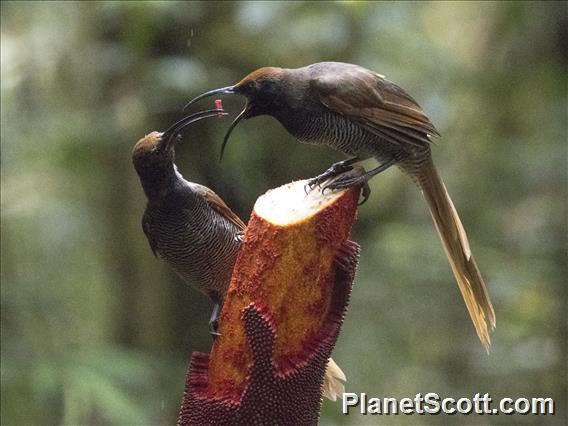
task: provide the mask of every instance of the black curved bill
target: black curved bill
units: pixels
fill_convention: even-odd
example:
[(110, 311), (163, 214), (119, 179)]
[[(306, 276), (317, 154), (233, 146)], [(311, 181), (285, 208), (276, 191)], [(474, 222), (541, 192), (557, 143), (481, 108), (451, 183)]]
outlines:
[(248, 112), (248, 103), (245, 107), (232, 122), (226, 133), (222, 144), (220, 156), (220, 160), (222, 160), (225, 148), (228, 142), (229, 138), (231, 134), (234, 129), (242, 119), (246, 118), (246, 116)]
[(198, 96), (190, 101), (184, 106), (183, 111), (185, 111), (188, 107), (202, 99), (208, 97), (219, 94), (234, 94), (234, 86), (228, 86), (226, 87), (220, 88), (209, 91), (202, 94)]
[(206, 118), (224, 116), (229, 115), (222, 109), (212, 109), (199, 112), (193, 114), (183, 118), (175, 123), (171, 126), (162, 134), (162, 138), (166, 141), (166, 148), (173, 146), (173, 143), (176, 139), (179, 132), (187, 126), (191, 124)]

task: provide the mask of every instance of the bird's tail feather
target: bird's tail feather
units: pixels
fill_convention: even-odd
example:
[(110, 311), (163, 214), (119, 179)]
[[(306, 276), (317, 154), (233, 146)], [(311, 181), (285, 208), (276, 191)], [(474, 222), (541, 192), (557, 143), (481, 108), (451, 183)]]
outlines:
[(451, 199), (430, 157), (419, 169), (417, 175), (418, 181), (426, 199), (432, 216), (460, 290), (472, 320), (478, 336), (486, 350), (489, 351), (490, 343), (490, 333), (495, 327), (495, 313), (482, 277), (471, 251), (466, 233)]
[(335, 362), (332, 358), (329, 358), (325, 373), (323, 385), (323, 395), (327, 398), (332, 401), (336, 401), (338, 395), (341, 399), (345, 390), (343, 382), (346, 381), (346, 377), (342, 370)]

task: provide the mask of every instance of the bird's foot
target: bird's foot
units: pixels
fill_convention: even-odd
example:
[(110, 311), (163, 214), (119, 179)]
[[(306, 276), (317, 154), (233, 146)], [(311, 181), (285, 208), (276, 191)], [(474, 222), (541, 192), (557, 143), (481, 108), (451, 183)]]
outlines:
[(221, 335), (217, 330), (218, 330), (218, 321), (212, 321), (214, 322), (209, 322), (209, 332), (213, 339)]
[(211, 336), (212, 336), (214, 340), (216, 337), (222, 335), (218, 332), (219, 320), (220, 305), (219, 303), (215, 303), (208, 325), (209, 327), (209, 332)]
[(310, 192), (317, 186), (322, 186), (320, 185), (330, 179), (349, 171), (353, 169), (352, 164), (360, 160), (357, 157), (349, 159), (345, 160), (335, 163), (329, 168), (325, 171), (319, 175), (313, 178), (309, 179), (304, 188), (307, 195)]
[(364, 204), (369, 198), (371, 191), (368, 182), (371, 176), (361, 167), (351, 167), (350, 170), (340, 174), (324, 185), (322, 189), (322, 192), (339, 190), (356, 186), (362, 186), (362, 194), (363, 200), (358, 204), (360, 205)]

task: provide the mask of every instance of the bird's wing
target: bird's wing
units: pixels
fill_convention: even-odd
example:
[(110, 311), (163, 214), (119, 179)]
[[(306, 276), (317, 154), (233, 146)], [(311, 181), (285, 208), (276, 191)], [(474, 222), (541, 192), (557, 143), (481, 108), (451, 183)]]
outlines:
[(143, 213), (142, 223), (142, 227), (148, 241), (153, 254), (157, 257), (157, 243), (154, 237), (152, 230), (152, 219), (151, 215), (149, 215), (147, 210)]
[(232, 223), (241, 230), (245, 230), (246, 226), (242, 220), (236, 215), (216, 193), (207, 187), (198, 184), (194, 184), (194, 188), (205, 200), (210, 207), (222, 216)]
[(376, 73), (361, 67), (350, 67), (339, 72), (327, 72), (319, 73), (311, 81), (311, 88), (318, 97), (320, 102), (329, 109), (364, 127), (369, 131), (381, 137), (385, 140), (404, 148), (410, 145), (423, 146), (430, 144), (430, 136), (439, 134), (418, 103), (400, 87)]

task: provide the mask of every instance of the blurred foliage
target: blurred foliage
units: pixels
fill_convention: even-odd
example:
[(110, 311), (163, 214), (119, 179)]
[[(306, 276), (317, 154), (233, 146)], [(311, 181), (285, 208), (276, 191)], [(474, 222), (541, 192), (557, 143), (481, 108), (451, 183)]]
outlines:
[[(498, 322), (489, 357), (477, 340), (423, 200), (415, 186), (394, 167), (371, 181), (372, 197), (362, 208), (352, 237), (364, 247), (349, 314), (333, 356), (348, 374), (347, 390), (375, 396), (412, 397), (418, 392), (460, 397), (489, 392), (492, 397), (555, 397), (559, 414), (553, 417), (406, 416), (382, 418), (342, 417), (339, 405), (324, 401), (322, 424), (563, 424), (566, 420), (566, 175), (568, 20), (565, 2), (374, 3), (370, 2), (1, 2), (1, 183), (2, 187), (1, 292), (1, 424), (173, 424), (181, 398), (186, 362), (192, 350), (208, 350), (210, 343), (206, 325), (211, 305), (205, 297), (188, 288), (152, 255), (139, 224), (145, 200), (130, 161), (130, 149), (139, 138), (182, 117), (181, 106), (198, 93), (233, 83), (258, 66), (296, 67), (328, 59), (356, 63), (384, 74), (418, 99), (442, 134), (433, 153), (463, 220), (494, 301)], [(322, 171), (342, 155), (323, 148), (297, 144), (274, 119), (261, 117), (241, 125), (234, 133), (222, 164), (218, 160), (220, 141), (230, 121), (207, 121), (188, 129), (178, 152), (178, 165), (186, 178), (212, 187), (245, 219), (257, 197), (269, 188)], [(225, 99), (225, 108), (238, 113), (243, 99)]]

